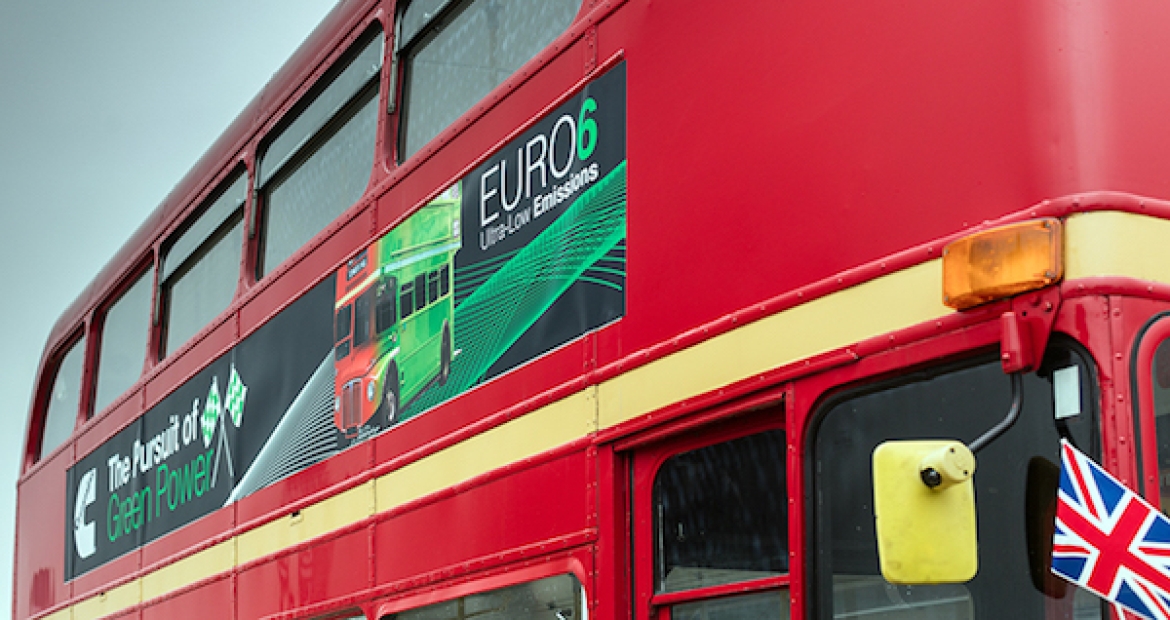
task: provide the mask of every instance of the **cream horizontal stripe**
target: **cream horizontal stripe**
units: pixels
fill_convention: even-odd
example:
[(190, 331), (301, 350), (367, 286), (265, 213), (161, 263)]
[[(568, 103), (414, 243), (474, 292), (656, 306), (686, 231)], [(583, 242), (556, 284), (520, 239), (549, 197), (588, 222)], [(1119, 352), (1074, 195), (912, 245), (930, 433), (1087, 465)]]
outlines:
[(1170, 284), (1170, 221), (1125, 212), (1103, 211), (1075, 214), (1069, 217), (1065, 225), (1065, 270), (1067, 280), (1101, 276), (1121, 276)]

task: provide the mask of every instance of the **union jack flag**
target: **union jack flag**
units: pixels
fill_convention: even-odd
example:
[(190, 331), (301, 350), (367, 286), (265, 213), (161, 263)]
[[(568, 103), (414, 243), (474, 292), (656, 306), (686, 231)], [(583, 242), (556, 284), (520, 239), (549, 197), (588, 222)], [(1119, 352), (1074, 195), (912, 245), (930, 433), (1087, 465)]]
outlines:
[(1051, 571), (1067, 580), (1142, 616), (1159, 620), (1170, 620), (1170, 521), (1143, 499), (1126, 487), (1066, 441), (1061, 442), (1061, 474), (1059, 486)]

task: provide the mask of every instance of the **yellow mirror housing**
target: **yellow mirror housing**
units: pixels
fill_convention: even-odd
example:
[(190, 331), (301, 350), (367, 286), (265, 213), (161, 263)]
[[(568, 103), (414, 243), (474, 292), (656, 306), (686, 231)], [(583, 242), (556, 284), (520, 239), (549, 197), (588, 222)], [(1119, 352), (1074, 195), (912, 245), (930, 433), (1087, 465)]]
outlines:
[(881, 571), (887, 581), (897, 584), (963, 583), (972, 579), (978, 570), (978, 550), (973, 480), (975, 461), (969, 449), (962, 442), (947, 440), (893, 441), (882, 443), (873, 452), (874, 511)]

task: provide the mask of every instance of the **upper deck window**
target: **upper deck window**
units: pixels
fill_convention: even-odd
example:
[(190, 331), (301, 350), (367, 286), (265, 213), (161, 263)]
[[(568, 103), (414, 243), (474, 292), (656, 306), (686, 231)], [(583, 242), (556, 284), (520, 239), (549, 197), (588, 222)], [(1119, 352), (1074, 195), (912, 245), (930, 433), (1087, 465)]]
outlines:
[(82, 377), (84, 364), (85, 338), (83, 337), (71, 346), (60, 362), (48, 399), (38, 459), (42, 459), (69, 438), (76, 425), (80, 402)]
[(160, 358), (181, 346), (192, 336), (230, 305), (238, 285), (243, 242), (242, 227), (244, 205), (247, 193), (247, 177), (242, 169), (229, 179), (196, 219), (169, 245), (164, 254), (159, 282), (165, 307), (164, 344)]
[(100, 411), (137, 381), (143, 370), (146, 356), (148, 338), (150, 330), (151, 271), (141, 273), (134, 283), (106, 312), (100, 338), (100, 354), (97, 367), (95, 400), (91, 414)]
[(275, 268), (360, 198), (367, 187), (374, 164), (378, 103), (377, 79), (382, 65), (384, 38), (380, 28), (375, 28), (361, 38), (347, 57), (322, 82), (322, 86), (268, 144), (259, 160), (257, 184), (264, 196), (261, 247), (257, 275), (262, 276)]
[(398, 47), (405, 55), (403, 131), (400, 140), (400, 158), (404, 159), (415, 153), (548, 45), (572, 23), (580, 8), (581, 0), (417, 0), (407, 6), (401, 17)]

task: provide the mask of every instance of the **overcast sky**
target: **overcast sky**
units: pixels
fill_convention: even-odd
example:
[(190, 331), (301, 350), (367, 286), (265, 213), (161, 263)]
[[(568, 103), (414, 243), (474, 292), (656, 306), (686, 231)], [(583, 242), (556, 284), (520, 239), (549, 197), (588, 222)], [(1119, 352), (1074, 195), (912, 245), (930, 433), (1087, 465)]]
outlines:
[(59, 315), (334, 5), (336, 0), (199, 0), (0, 0), (0, 327), (0, 399), (5, 430), (0, 435), (0, 617), (10, 613), (16, 478), (34, 375), (48, 332)]

